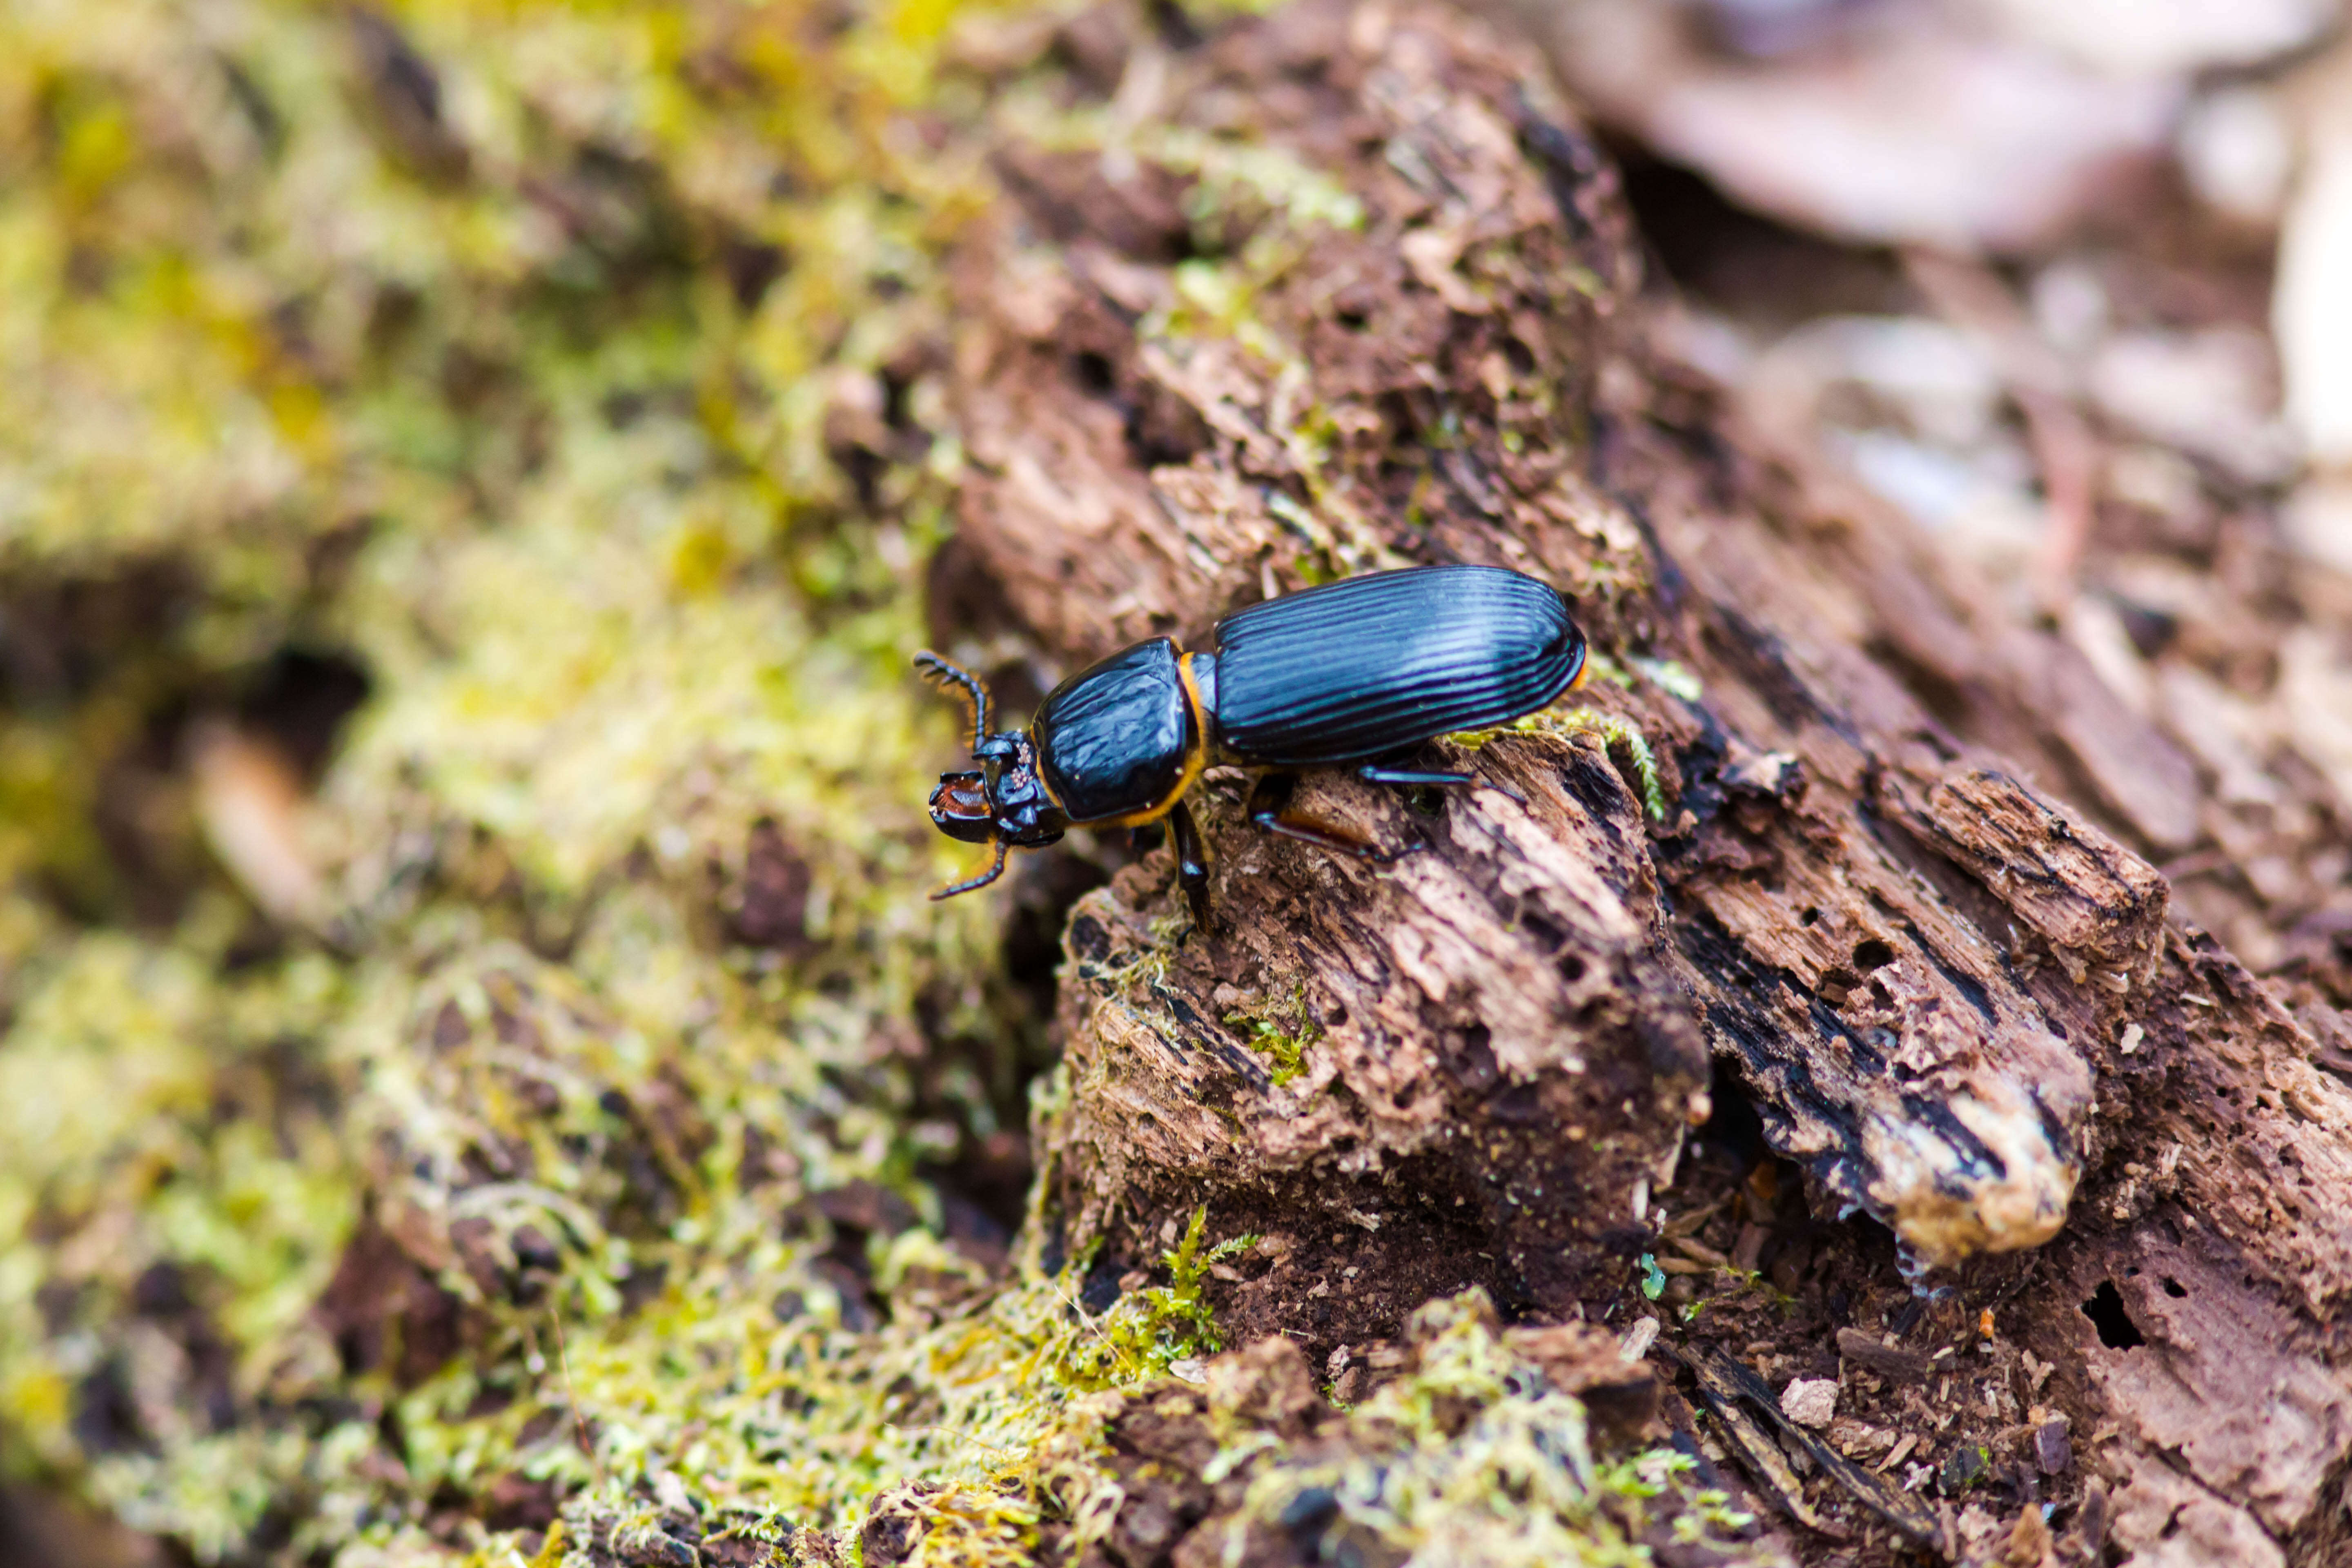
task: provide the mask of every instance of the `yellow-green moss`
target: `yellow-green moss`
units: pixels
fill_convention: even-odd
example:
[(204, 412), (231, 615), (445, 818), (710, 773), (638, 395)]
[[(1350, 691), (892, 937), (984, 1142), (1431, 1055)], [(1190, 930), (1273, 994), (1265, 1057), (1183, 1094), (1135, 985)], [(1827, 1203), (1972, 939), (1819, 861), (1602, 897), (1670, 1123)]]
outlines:
[(1323, 1033), (1305, 1007), (1303, 985), (1295, 987), (1278, 1005), (1253, 1011), (1237, 1010), (1225, 1016), (1225, 1023), (1241, 1025), (1249, 1031), (1248, 1048), (1269, 1058), (1272, 1082), (1280, 1087), (1305, 1072), (1307, 1051)]
[(1583, 1409), (1512, 1351), (1484, 1293), (1475, 1289), (1421, 1307), (1405, 1328), (1408, 1367), (1346, 1414), (1340, 1434), (1322, 1433), (1311, 1454), (1294, 1458), (1265, 1447), (1262, 1434), (1234, 1426), (1211, 1470), (1249, 1468), (1244, 1508), (1223, 1523), (1228, 1558), (1236, 1556), (1250, 1529), (1289, 1534), (1306, 1519), (1334, 1546), (1354, 1537), (1359, 1556), (1375, 1544), (1413, 1563), (1485, 1568), (1523, 1564), (1626, 1568), (1655, 1561), (1646, 1541), (1656, 1521), (1676, 1540), (1708, 1542), (1734, 1561), (1773, 1561), (1769, 1549), (1739, 1549), (1730, 1538), (1747, 1521), (1722, 1496), (1693, 1486), (1691, 1460), (1658, 1450), (1607, 1465), (1596, 1461), (1589, 1444)]
[(1654, 821), (1665, 819), (1667, 808), (1663, 784), (1649, 742), (1637, 726), (1627, 721), (1590, 707), (1579, 706), (1564, 710), (1544, 709), (1496, 728), (1456, 732), (1446, 738), (1475, 751), (1501, 734), (1543, 732), (1569, 735), (1586, 732), (1596, 733)]
[[(205, 10), (124, 3), (16, 6), (0, 30), (0, 598), (160, 573), (160, 621), (88, 648), (89, 672), (0, 718), (0, 885), (6, 885), (0, 1220), (16, 1241), (0, 1254), (0, 1463), (76, 1484), (206, 1558), (235, 1553), (274, 1510), (309, 1548), (415, 1547), (434, 1488), (572, 1465), (625, 1489), (644, 1479), (626, 1436), (691, 1407), (667, 1327), (749, 1331), (825, 1240), (782, 1235), (808, 1193), (862, 1178), (929, 1200), (912, 1173), (956, 1127), (910, 1115), (920, 1019), (1010, 1048), (987, 907), (907, 897), (954, 863), (918, 810), (950, 724), (903, 675), (921, 631), (913, 586), (940, 528), (945, 471), (919, 452), (885, 466), (866, 508), (825, 449), (827, 412), (940, 319), (935, 262), (979, 197), (967, 142), (922, 152), (892, 118), (932, 89), (952, 6), (883, 5), (836, 35), (801, 8), (391, 6), (380, 28), (341, 9), (257, 1)], [(161, 704), (223, 702), (258, 660), (289, 641), (342, 649), (374, 682), (308, 826), (339, 893), (334, 944), (228, 963), (256, 926), (230, 879), (204, 862), (183, 781), (142, 824), (197, 880), (170, 925), (134, 926), (121, 871), (92, 831), (107, 772)], [(348, 1375), (312, 1310), (365, 1208), (436, 1236), (482, 1219), (494, 1259), (530, 1225), (559, 1240), (562, 1269), (533, 1309), (493, 1298), (457, 1259), (436, 1275), (489, 1336), (410, 1393), (378, 1367)], [(713, 889), (740, 877), (753, 823), (768, 823), (808, 879), (801, 928), (783, 963), (711, 930)], [(879, 1477), (925, 1467), (811, 1454), (771, 1500), (830, 1522)], [(573, 1376), (560, 1401), (603, 1432), (595, 1462), (520, 1432), (546, 1400), (552, 1308), (567, 1326)], [(666, 1152), (661, 1213), (615, 1224), (645, 1184), (627, 1167), (664, 1085), (698, 1142)], [(701, 1496), (756, 1493), (765, 1472), (722, 1443), (693, 1472)], [(729, 258), (765, 243), (782, 269), (756, 300), (738, 295)], [(89, 1402), (110, 1390), (140, 1428), (117, 1443), (89, 1425)], [(403, 48), (437, 82), (438, 122), (421, 129)], [(837, 1335), (838, 1302), (810, 1278), (804, 1331)], [(226, 1342), (226, 1372), (197, 1373), (191, 1338)], [(967, 1089), (966, 1126), (995, 1115), (984, 1085)], [(661, 1294), (627, 1312), (625, 1289), (660, 1275)], [(351, 1406), (341, 1419), (288, 1415), (303, 1401)], [(893, 1289), (924, 1270), (881, 1258)], [(870, 1408), (829, 1398), (845, 1426)]]

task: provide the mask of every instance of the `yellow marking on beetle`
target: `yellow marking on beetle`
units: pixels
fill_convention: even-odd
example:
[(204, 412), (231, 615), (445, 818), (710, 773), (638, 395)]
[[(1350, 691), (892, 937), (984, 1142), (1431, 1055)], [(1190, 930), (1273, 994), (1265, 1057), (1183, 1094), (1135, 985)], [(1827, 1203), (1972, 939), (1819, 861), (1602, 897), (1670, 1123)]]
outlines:
[(1045, 760), (1044, 748), (1037, 743), (1033, 729), (1031, 742), (1032, 751), (1036, 759), (1036, 763), (1033, 771), (1038, 787), (1054, 807), (1066, 818), (1070, 816), (1051, 784)]
[(1180, 679), (1185, 694), (1196, 747), (1209, 731), (1209, 724), (1205, 706), (1200, 693), (1193, 663), (1198, 655), (1192, 652), (1183, 652), (1177, 660)]

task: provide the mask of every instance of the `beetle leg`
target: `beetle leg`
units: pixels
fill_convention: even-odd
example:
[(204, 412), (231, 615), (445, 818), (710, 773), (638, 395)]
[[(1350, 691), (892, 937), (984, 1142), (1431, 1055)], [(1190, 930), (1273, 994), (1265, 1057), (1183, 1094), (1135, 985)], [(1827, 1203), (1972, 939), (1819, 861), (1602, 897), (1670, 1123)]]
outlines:
[(930, 896), (932, 900), (937, 901), (989, 886), (1000, 878), (1005, 868), (1009, 845), (1005, 838), (1000, 837), (994, 839), (994, 852), (992, 861), (987, 870), (977, 876), (936, 890)]
[(1360, 765), (1356, 775), (1366, 783), (1409, 785), (1456, 787), (1486, 787), (1502, 795), (1524, 807), (1528, 804), (1525, 797), (1514, 789), (1490, 779), (1482, 781), (1471, 774), (1449, 772), (1392, 769), (1376, 763)]
[(1179, 799), (1168, 814), (1175, 846), (1179, 880), (1197, 929), (1206, 930), (1210, 923), (1209, 866), (1204, 844), (1196, 824), (1183, 802)]
[(987, 687), (975, 676), (927, 649), (919, 652), (912, 662), (927, 679), (936, 684), (958, 687), (965, 697), (972, 723), (974, 749), (987, 737), (991, 704)]
[(1377, 763), (1364, 763), (1356, 770), (1356, 775), (1366, 783), (1379, 784), (1441, 786), (1472, 786), (1476, 781), (1473, 775), (1451, 771), (1427, 771), (1390, 768)]
[(1352, 831), (1287, 809), (1287, 800), (1296, 782), (1292, 774), (1271, 773), (1262, 775), (1253, 787), (1245, 810), (1250, 821), (1262, 830), (1365, 860), (1384, 864), (1402, 858), (1402, 853), (1388, 852)]

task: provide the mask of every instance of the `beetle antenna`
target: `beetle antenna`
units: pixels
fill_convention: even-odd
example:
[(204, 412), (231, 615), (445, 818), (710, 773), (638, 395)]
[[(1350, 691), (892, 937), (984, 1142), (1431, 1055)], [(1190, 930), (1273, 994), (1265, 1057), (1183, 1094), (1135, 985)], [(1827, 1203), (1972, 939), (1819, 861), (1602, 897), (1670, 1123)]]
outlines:
[(973, 730), (973, 743), (975, 750), (988, 733), (991, 703), (987, 688), (977, 677), (928, 649), (915, 655), (913, 663), (934, 684), (958, 686), (966, 696), (971, 708)]
[(975, 877), (938, 889), (929, 896), (932, 900), (938, 901), (989, 886), (1001, 877), (1006, 865), (1009, 844), (1003, 837), (994, 838), (994, 855), (992, 864), (986, 871)]

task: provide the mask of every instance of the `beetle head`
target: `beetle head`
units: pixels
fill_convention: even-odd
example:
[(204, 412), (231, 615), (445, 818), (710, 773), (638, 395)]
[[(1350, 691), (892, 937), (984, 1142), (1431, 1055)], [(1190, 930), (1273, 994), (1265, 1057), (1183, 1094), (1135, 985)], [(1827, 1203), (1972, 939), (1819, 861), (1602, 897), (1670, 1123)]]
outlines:
[(994, 858), (986, 871), (933, 893), (935, 900), (985, 887), (1001, 877), (1010, 847), (1041, 847), (1061, 838), (1066, 821), (1037, 779), (1034, 750), (1025, 735), (1004, 733), (984, 738), (975, 751), (983, 769), (943, 773), (929, 802), (932, 821), (945, 834), (961, 842), (994, 844)]
[(993, 843), (997, 853), (986, 872), (933, 894), (939, 899), (986, 886), (1001, 875), (1008, 848), (1049, 845), (1061, 837), (1067, 822), (1039, 778), (1035, 748), (1027, 734), (1017, 731), (990, 732), (987, 727), (991, 705), (986, 687), (977, 677), (929, 652), (918, 655), (916, 664), (930, 680), (959, 689), (968, 701), (972, 723), (972, 754), (980, 769), (943, 773), (928, 804), (931, 818), (941, 832), (962, 843)]
[(984, 842), (998, 836), (993, 805), (990, 802), (984, 773), (977, 771), (943, 773), (928, 804), (931, 818), (941, 832), (957, 840), (969, 843)]
[(983, 737), (973, 750), (982, 769), (943, 773), (929, 802), (932, 819), (941, 831), (963, 842), (982, 842), (999, 837), (1013, 847), (1034, 847), (1060, 839), (1066, 822), (1039, 779), (1034, 745), (1025, 733), (1008, 731)]

